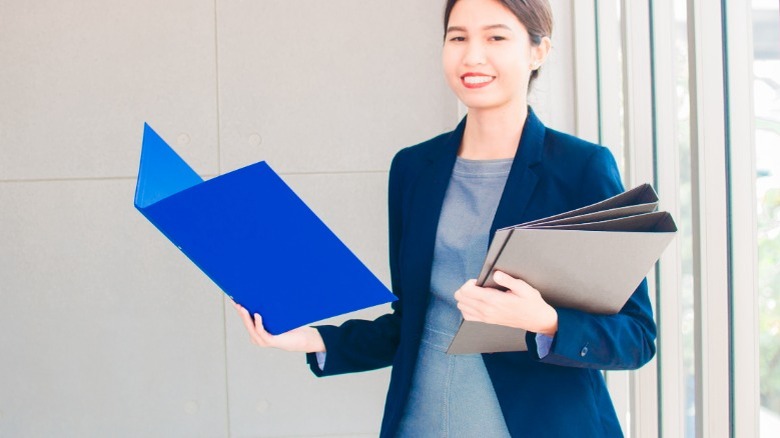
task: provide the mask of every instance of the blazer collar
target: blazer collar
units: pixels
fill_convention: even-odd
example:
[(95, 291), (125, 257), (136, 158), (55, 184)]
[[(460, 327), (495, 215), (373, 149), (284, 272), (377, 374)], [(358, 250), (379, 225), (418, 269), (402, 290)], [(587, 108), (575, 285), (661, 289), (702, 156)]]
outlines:
[(542, 159), (546, 128), (529, 107), (528, 114), (522, 133), (520, 142), (491, 227), (489, 240), (491, 241), (496, 230), (524, 222), (524, 212), (530, 200), (539, 178), (537, 165)]
[[(512, 167), (513, 172), (521, 162), (526, 168), (541, 161), (543, 149), (543, 144), (546, 128), (535, 114), (531, 107), (528, 107), (528, 112)], [(455, 129), (448, 134), (444, 140), (444, 147), (432, 148), (428, 155), (428, 159), (433, 162), (442, 159), (448, 159), (454, 161), (461, 144), (467, 120), (467, 115), (460, 122)]]
[[(542, 159), (546, 128), (529, 106), (517, 151), (490, 230), (490, 241), (497, 229), (517, 224), (522, 222), (524, 212), (539, 178), (534, 168)], [(434, 184), (435, 188), (431, 187), (434, 197), (434, 205), (440, 207), (444, 197), (446, 189), (462, 140), (467, 118), (465, 116), (455, 129), (445, 138), (443, 147), (433, 148), (427, 157), (432, 163), (431, 169), (434, 178), (438, 184)], [(438, 214), (435, 219), (438, 223)]]

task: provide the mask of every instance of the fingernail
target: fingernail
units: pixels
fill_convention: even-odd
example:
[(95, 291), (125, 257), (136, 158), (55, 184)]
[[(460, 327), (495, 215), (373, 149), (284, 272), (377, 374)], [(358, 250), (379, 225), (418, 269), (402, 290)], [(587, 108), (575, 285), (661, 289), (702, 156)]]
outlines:
[(493, 275), (494, 280), (499, 281), (503, 279), (504, 278), (504, 274), (503, 273), (499, 271), (495, 271)]

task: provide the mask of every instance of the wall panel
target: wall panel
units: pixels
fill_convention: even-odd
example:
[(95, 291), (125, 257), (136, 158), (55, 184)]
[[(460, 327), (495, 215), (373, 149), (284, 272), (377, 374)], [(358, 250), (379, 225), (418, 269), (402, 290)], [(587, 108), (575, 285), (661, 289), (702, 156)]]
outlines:
[(220, 119), (223, 171), (228, 171), (258, 160), (266, 160), (280, 172), (324, 172), (386, 170), (394, 153), (401, 148), (427, 139), (453, 127), (456, 121), (455, 99), (445, 84), (441, 70), (442, 22), (443, 2), (338, 0), (322, 2), (268, 0), (257, 2), (218, 1), (219, 81)]
[(217, 170), (214, 26), (214, 3), (206, 0), (178, 0), (161, 3), (145, 0), (136, 2), (108, 1), (58, 1), (44, 0), (29, 2), (0, 0), (0, 57), (3, 67), (0, 71), (0, 105), (0, 180), (26, 180), (131, 176), (137, 173), (139, 142), (145, 120), (171, 141), (176, 141), (182, 154), (201, 173), (215, 174)]
[(221, 436), (226, 432), (226, 399), (224, 387), (224, 336), (221, 295), (212, 283), (131, 206), (134, 184), (128, 180), (108, 181), (0, 183), (0, 248), (0, 284), (3, 303), (0, 307), (0, 412), (0, 436)]

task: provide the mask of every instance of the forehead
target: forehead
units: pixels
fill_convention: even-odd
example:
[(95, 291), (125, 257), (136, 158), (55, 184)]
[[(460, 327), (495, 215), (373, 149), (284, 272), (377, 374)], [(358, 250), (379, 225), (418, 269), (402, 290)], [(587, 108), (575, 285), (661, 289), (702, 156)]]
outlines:
[(458, 0), (452, 8), (448, 22), (448, 27), (479, 28), (496, 25), (503, 25), (511, 29), (524, 28), (516, 16), (505, 6), (497, 0)]

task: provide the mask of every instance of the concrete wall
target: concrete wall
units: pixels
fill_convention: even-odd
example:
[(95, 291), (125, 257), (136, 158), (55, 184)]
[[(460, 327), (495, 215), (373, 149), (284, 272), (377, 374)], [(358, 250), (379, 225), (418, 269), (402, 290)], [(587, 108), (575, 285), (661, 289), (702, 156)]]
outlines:
[[(259, 349), (250, 344), (240, 322), (217, 288), (132, 207), (143, 123), (148, 122), (206, 179), (265, 159), (382, 280), (388, 283), (385, 196), (388, 164), (396, 150), (453, 128), (457, 121), (457, 105), (440, 74), (442, 1), (171, 0), (166, 2), (102, 0), (0, 0), (0, 413), (0, 436), (190, 436), (195, 437), (376, 436), (380, 423), (388, 370), (318, 380), (309, 373), (302, 355)], [(556, 2), (557, 26), (554, 53), (532, 99), (543, 120), (558, 128), (573, 132), (573, 91), (569, 5)], [(350, 316), (370, 318), (387, 309), (374, 309)]]

